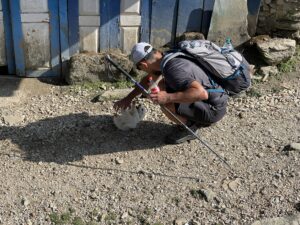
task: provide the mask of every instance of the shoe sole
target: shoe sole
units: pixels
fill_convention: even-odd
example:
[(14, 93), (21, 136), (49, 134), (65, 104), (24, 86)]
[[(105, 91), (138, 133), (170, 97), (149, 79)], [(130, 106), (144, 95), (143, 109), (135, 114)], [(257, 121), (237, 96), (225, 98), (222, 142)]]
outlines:
[(187, 135), (189, 136), (186, 136), (180, 139), (174, 140), (167, 138), (166, 137), (165, 143), (168, 144), (179, 144), (192, 140), (196, 139), (196, 137), (192, 135)]

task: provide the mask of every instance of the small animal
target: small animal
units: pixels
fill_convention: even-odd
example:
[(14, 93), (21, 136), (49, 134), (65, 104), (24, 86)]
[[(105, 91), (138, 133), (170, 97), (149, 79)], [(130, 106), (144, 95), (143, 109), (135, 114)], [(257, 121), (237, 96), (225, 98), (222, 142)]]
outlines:
[(140, 105), (136, 106), (135, 105), (134, 103), (129, 109), (123, 110), (122, 110), (120, 114), (113, 117), (113, 121), (116, 127), (121, 130), (125, 131), (136, 128), (138, 123), (142, 120), (143, 120), (146, 114), (146, 110), (144, 106)]

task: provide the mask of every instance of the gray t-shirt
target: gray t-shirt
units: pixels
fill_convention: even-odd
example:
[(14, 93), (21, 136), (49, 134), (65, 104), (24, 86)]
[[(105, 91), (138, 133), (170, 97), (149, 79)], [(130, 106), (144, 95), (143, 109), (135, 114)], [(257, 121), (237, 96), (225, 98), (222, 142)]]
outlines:
[[(163, 72), (165, 80), (166, 90), (167, 92), (172, 93), (180, 91), (184, 91), (189, 88), (193, 81), (197, 81), (206, 89), (213, 89), (215, 88), (212, 84), (208, 76), (204, 70), (198, 65), (189, 59), (186, 59), (181, 57), (177, 57), (172, 59), (167, 62), (164, 68)], [(209, 100), (204, 101), (216, 107), (221, 107), (226, 106), (228, 95), (225, 93), (209, 93)], [(216, 84), (216, 88), (221, 89), (221, 86)]]

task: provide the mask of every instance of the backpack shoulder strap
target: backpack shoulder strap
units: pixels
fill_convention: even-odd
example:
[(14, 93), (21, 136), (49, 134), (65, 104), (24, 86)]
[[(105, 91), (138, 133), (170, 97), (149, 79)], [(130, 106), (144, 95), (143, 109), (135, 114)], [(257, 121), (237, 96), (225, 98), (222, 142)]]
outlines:
[(177, 57), (180, 56), (187, 56), (186, 54), (179, 50), (175, 50), (177, 51), (168, 52), (164, 55), (160, 65), (161, 70), (163, 73), (163, 70), (167, 63), (168, 62), (172, 59)]

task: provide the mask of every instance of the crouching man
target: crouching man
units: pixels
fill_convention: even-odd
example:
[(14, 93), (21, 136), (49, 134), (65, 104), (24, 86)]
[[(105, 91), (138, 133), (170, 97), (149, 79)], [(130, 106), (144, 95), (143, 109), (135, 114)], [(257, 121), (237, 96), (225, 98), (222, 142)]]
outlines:
[[(226, 109), (228, 96), (225, 92), (208, 92), (207, 89), (220, 88), (212, 85), (207, 72), (197, 64), (190, 59), (181, 56), (170, 59), (161, 70), (161, 65), (164, 55), (159, 51), (155, 49), (148, 43), (141, 42), (136, 44), (133, 48), (131, 54), (131, 59), (138, 68), (150, 74), (141, 80), (141, 85), (147, 87), (148, 76), (151, 75), (155, 81), (163, 73), (163, 78), (159, 84), (161, 92), (150, 94), (151, 100), (157, 104), (163, 105), (176, 115), (179, 119), (195, 132), (200, 128), (210, 126), (223, 118), (226, 113)], [(179, 144), (196, 138), (186, 130), (177, 125), (172, 132), (166, 136), (165, 141), (168, 144)], [(128, 108), (135, 97), (141, 93), (140, 89), (137, 86), (128, 96), (116, 102), (114, 105), (115, 110)], [(164, 112), (169, 119), (176, 123), (177, 121), (170, 115), (166, 112)]]

